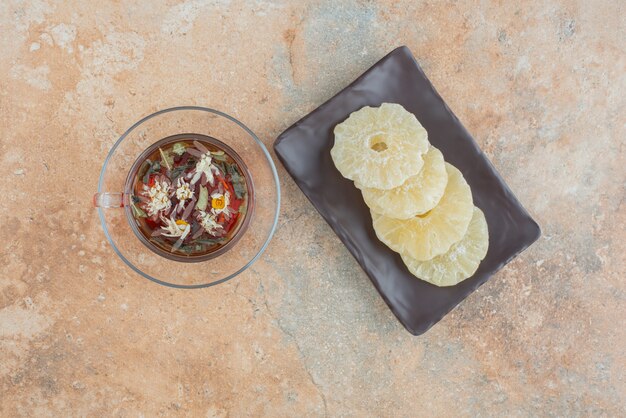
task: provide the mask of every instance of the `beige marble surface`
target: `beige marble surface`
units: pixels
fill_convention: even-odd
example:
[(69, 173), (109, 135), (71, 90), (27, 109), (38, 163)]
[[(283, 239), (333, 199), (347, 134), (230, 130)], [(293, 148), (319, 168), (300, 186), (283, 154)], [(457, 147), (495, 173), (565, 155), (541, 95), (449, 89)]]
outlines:
[[(68, 2), (0, 1), (0, 204), (0, 416), (360, 416), (626, 416), (625, 154), (626, 80), (624, 2), (611, 0), (344, 2), (202, 1)], [(397, 322), (353, 259), (281, 167), (283, 210), (276, 236), (263, 259), (239, 278), (212, 289), (181, 292), (157, 286), (129, 271), (108, 246), (90, 201), (104, 156), (117, 137), (136, 120), (154, 110), (180, 104), (196, 104), (219, 108), (246, 122), (269, 146), (280, 132), (340, 89), (394, 47), (407, 44), (437, 88), (542, 227), (544, 236), (422, 337), (412, 337)]]

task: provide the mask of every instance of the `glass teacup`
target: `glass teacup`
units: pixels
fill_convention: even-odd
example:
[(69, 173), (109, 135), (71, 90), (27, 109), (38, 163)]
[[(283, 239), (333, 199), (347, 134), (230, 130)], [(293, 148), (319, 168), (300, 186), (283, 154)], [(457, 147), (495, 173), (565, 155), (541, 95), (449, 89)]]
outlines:
[[(228, 280), (246, 269), (261, 255), (272, 237), (278, 218), (280, 199), (280, 188), (275, 167), (266, 148), (251, 130), (232, 117), (216, 110), (192, 106), (164, 109), (144, 118), (122, 135), (112, 148), (104, 163), (94, 200), (106, 236), (115, 251), (126, 264), (141, 275), (158, 283), (175, 287), (190, 288), (206, 287)], [(197, 163), (202, 159), (209, 162), (202, 167), (211, 167), (204, 173)], [(161, 192), (162, 201), (156, 201), (155, 189)], [(189, 192), (186, 197), (180, 190)]]

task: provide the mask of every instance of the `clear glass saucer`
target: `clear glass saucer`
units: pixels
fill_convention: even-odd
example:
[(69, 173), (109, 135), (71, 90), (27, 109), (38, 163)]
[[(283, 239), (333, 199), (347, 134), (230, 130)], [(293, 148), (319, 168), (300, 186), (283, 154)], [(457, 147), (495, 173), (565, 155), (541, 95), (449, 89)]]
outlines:
[(106, 237), (116, 253), (131, 269), (149, 280), (169, 287), (190, 289), (208, 287), (227, 281), (249, 268), (261, 255), (269, 244), (277, 225), (280, 206), (280, 186), (276, 168), (267, 149), (255, 134), (240, 121), (218, 110), (194, 106), (182, 106), (161, 110), (145, 117), (133, 125), (118, 139), (109, 152), (103, 164), (98, 185), (97, 193), (129, 193), (125, 190), (127, 177), (134, 163), (143, 151), (163, 138), (182, 133), (201, 134), (218, 139), (234, 150), (244, 162), (254, 185), (255, 205), (247, 227), (237, 241), (227, 251), (212, 259), (195, 263), (186, 263), (168, 259), (157, 254), (138, 239), (127, 218), (127, 211), (122, 208), (96, 208)]

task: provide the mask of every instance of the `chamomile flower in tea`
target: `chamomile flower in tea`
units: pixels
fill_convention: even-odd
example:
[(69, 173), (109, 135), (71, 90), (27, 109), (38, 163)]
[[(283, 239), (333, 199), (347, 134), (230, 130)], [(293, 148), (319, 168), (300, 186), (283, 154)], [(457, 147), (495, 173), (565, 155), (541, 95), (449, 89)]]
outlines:
[(232, 156), (216, 145), (214, 140), (205, 140), (199, 135), (189, 135), (189, 137), (163, 144), (143, 161), (135, 177), (131, 206), (131, 212), (142, 235), (150, 242), (162, 250), (179, 255), (196, 256), (206, 255), (222, 247), (231, 240), (240, 228), (246, 215), (249, 201), (248, 188), (244, 172)]

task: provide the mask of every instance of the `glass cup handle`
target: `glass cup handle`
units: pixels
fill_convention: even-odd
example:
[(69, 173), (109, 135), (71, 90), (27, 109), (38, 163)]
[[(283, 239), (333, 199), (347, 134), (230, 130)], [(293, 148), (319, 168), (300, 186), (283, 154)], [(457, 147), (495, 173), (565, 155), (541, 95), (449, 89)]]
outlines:
[(94, 207), (107, 208), (119, 208), (123, 207), (127, 204), (128, 200), (128, 195), (121, 193), (108, 193), (95, 193), (93, 197), (93, 203)]

